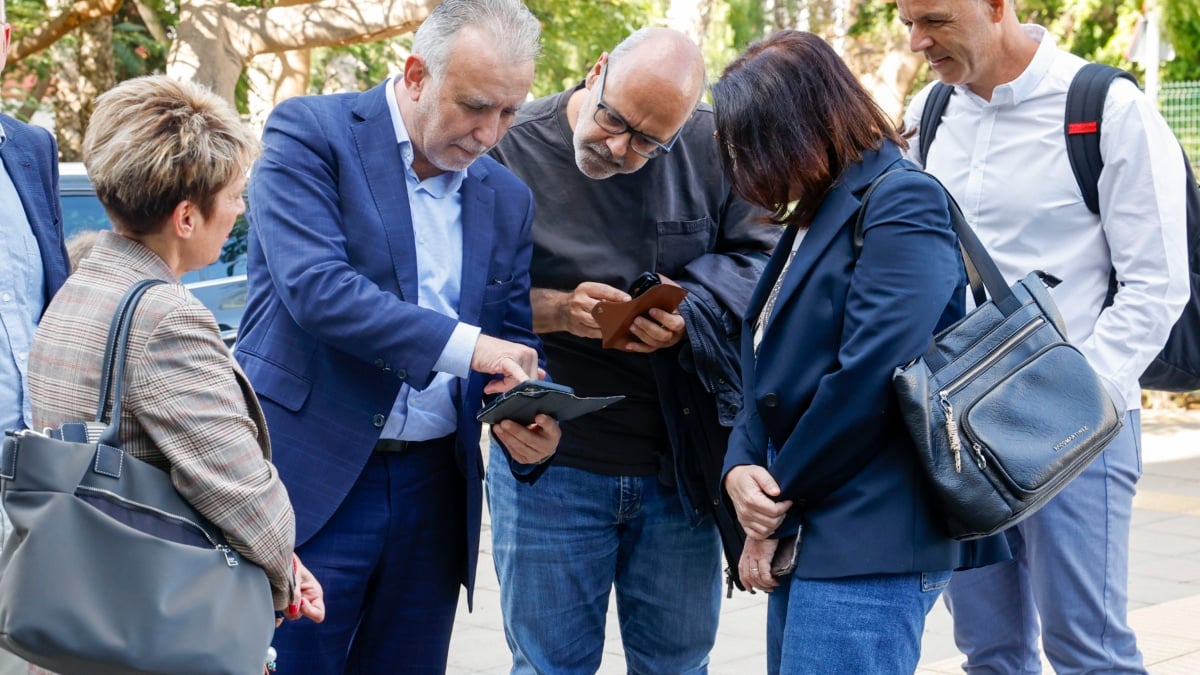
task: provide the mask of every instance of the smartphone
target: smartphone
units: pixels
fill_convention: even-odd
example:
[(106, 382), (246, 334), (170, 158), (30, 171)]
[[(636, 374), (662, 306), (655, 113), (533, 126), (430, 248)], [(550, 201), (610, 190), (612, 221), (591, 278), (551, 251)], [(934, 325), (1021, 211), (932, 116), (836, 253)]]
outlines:
[(644, 272), (635, 278), (629, 287), (628, 293), (631, 297), (635, 298), (641, 295), (651, 288), (661, 284), (661, 279), (655, 272)]

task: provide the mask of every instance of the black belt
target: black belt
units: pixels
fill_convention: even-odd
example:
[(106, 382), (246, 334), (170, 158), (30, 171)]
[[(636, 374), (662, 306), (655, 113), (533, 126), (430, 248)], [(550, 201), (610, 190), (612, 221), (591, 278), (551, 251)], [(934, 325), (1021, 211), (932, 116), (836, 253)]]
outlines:
[(379, 439), (374, 448), (374, 452), (393, 453), (398, 454), (411, 452), (422, 449), (443, 448), (453, 444), (454, 434), (440, 438), (422, 441), (411, 441), (392, 439)]

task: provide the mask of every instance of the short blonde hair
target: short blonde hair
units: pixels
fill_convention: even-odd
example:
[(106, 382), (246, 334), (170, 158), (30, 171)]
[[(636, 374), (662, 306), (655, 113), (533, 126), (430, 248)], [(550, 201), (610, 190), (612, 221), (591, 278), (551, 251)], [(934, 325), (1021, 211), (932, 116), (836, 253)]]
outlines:
[(153, 234), (162, 228), (177, 205), (185, 200), (195, 203), (203, 215), (208, 216), (218, 193), (249, 169), (259, 150), (259, 142), (242, 123), (232, 105), (204, 86), (157, 75), (126, 80), (98, 97), (83, 143), (83, 160), (98, 197), (117, 230), (133, 234)]

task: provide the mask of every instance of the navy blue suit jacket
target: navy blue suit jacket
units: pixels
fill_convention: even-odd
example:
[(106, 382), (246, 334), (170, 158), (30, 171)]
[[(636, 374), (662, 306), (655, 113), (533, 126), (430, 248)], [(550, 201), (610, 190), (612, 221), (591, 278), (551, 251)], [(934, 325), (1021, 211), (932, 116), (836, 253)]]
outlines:
[(47, 305), (65, 280), (70, 270), (63, 238), (62, 217), (58, 183), (59, 178), (57, 148), (53, 136), (47, 130), (22, 123), (9, 116), (0, 114), (0, 122), (8, 139), (0, 149), (0, 158), (15, 187), (38, 245), (44, 269), (44, 297)]
[[(1007, 548), (998, 537), (964, 545), (942, 535), (932, 515), (933, 500), (917, 464), (915, 450), (902, 421), (890, 381), (894, 368), (923, 354), (934, 332), (963, 316), (965, 278), (943, 190), (929, 177), (909, 171), (889, 178), (875, 191), (865, 216), (862, 254), (856, 257), (851, 237), (863, 192), (882, 172), (908, 164), (891, 142), (845, 170), (820, 207), (784, 278), (755, 359), (752, 343), (754, 324), (796, 239), (793, 229), (781, 240), (751, 300), (744, 322), (742, 363), (744, 405), (730, 440), (725, 471), (742, 464), (765, 465), (794, 505), (778, 534), (790, 534), (802, 522), (803, 530), (797, 575), (812, 578), (940, 570), (981, 565), (1007, 557)], [(768, 439), (778, 455), (768, 463)]]
[[(434, 367), (457, 321), (416, 304), (418, 289), (416, 253), (402, 159), (385, 99), (385, 83), (365, 93), (293, 98), (273, 110), (264, 132), (264, 151), (250, 184), (250, 229), (247, 307), (236, 348), (237, 357), (260, 397), (275, 450), (274, 461), (294, 501), (298, 547), (320, 529), (339, 506), (365, 466), (403, 383), (422, 390), (435, 376)], [(532, 248), (532, 196), (527, 186), (495, 161), (485, 156), (472, 164), (462, 184), (463, 253), (460, 320), (480, 327), (485, 334), (541, 348), (532, 328), (528, 271)], [(477, 555), (482, 501), (479, 410), (486, 377), (474, 372), (458, 384), (457, 461), (467, 483), (466, 586), (472, 588)]]

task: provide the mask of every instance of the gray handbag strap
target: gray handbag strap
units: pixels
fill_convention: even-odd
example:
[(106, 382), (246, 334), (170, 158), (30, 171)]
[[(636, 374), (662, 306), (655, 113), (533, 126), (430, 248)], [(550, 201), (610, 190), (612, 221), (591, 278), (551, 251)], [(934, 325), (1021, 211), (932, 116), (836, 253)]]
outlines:
[(118, 304), (110, 325), (100, 384), (100, 393), (95, 422), (105, 423), (105, 414), (110, 396), (114, 399), (108, 425), (99, 438), (99, 443), (115, 448), (119, 446), (119, 429), (124, 391), (124, 373), (129, 334), (136, 305), (149, 288), (167, 282), (157, 279), (145, 279), (135, 283), (124, 295)]

